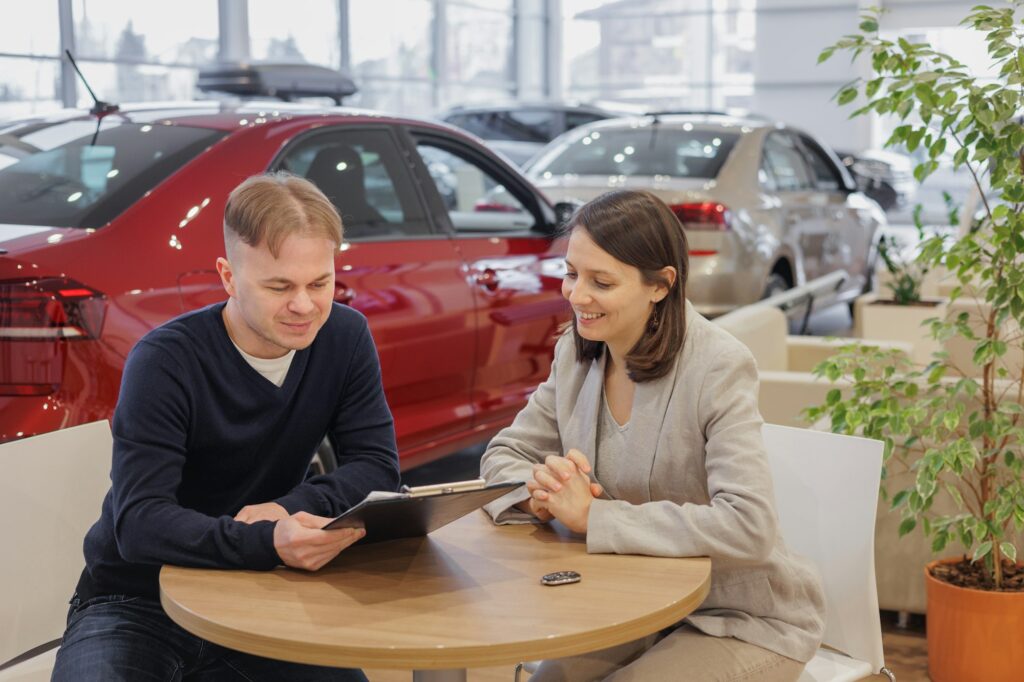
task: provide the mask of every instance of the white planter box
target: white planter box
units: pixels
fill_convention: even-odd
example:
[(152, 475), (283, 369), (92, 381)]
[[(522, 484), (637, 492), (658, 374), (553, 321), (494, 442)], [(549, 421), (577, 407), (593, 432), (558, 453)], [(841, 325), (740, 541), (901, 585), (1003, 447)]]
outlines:
[(929, 328), (923, 325), (924, 321), (932, 317), (945, 318), (947, 303), (941, 299), (930, 299), (923, 301), (923, 305), (895, 305), (889, 300), (880, 298), (877, 294), (869, 293), (857, 298), (854, 305), (854, 336), (868, 340), (878, 340), (901, 341), (911, 343), (913, 347), (911, 358), (915, 363), (926, 364), (932, 360), (932, 353), (940, 350), (940, 346), (931, 336)]

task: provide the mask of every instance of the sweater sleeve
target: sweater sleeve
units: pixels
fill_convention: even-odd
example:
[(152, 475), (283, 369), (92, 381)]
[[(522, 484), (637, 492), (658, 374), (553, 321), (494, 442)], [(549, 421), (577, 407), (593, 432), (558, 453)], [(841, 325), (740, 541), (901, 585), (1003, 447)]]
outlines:
[(180, 505), (177, 495), (186, 461), (188, 426), (193, 417), (184, 372), (167, 349), (144, 340), (138, 343), (127, 359), (113, 425), (112, 497), (114, 534), (120, 555), (128, 562), (150, 564), (169, 563), (184, 566), (268, 570), (281, 563), (273, 546), (273, 522), (241, 523), (228, 516), (212, 517)]
[[(543, 462), (548, 455), (562, 455), (562, 447), (556, 416), (556, 365), (559, 352), (570, 350), (563, 347), (568, 337), (563, 336), (557, 345), (549, 376), (536, 390), (511, 424), (496, 435), (489, 444), (481, 460), (481, 476), (490, 484), (515, 481), (527, 481), (533, 478), (533, 464)], [(523, 487), (488, 504), (484, 508), (497, 524), (536, 522), (536, 518), (514, 507), (530, 497), (528, 490)]]
[(745, 347), (727, 347), (711, 361), (699, 392), (698, 417), (705, 439), (704, 454), (710, 504), (679, 504), (666, 500), (634, 505), (624, 501), (594, 499), (589, 513), (587, 540), (588, 552), (674, 556), (707, 556), (746, 562), (762, 562), (770, 553), (775, 544), (777, 525), (770, 471), (761, 435), (762, 420), (757, 406), (758, 384), (755, 362)]
[(302, 510), (322, 516), (335, 517), (361, 501), (371, 491), (396, 491), (400, 482), (399, 467), (393, 419), (384, 394), (379, 360), (374, 342), (365, 320), (361, 318), (362, 324), (338, 398), (338, 406), (330, 431), (338, 467), (331, 472), (308, 479), (275, 501), (291, 513)]

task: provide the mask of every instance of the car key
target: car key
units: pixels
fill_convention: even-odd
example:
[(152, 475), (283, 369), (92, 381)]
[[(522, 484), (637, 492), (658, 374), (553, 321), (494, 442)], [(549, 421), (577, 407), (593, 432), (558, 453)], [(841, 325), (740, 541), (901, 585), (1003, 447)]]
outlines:
[(559, 571), (547, 574), (541, 577), (541, 583), (548, 586), (568, 584), (579, 582), (582, 576), (576, 571)]

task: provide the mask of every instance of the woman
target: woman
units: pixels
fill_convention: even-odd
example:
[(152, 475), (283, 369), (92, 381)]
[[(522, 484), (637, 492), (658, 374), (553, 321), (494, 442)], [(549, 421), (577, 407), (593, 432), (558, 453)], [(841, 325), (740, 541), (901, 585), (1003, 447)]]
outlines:
[(680, 222), (662, 201), (647, 192), (619, 191), (606, 194), (583, 206), (570, 221), (563, 294), (575, 310), (570, 329), (558, 341), (550, 374), (512, 424), (494, 437), (481, 461), (482, 475), (490, 482), (527, 480), (527, 487), (486, 507), (497, 523), (558, 521), (586, 536), (588, 552), (712, 557), (712, 589), (700, 608), (676, 627), (628, 644), (576, 657), (543, 662), (531, 682), (559, 680), (677, 680), (682, 669), (690, 680), (793, 681), (816, 651), (823, 633), (824, 598), (813, 566), (788, 551), (778, 533), (770, 473), (762, 443), (756, 367), (750, 352), (730, 335), (701, 317), (685, 299), (688, 248)]

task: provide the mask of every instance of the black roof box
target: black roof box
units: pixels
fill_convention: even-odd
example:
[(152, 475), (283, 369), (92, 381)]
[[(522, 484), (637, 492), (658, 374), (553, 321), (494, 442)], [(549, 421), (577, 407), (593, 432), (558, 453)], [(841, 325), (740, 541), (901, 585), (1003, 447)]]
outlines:
[(237, 62), (233, 63), (221, 63), (201, 68), (198, 75), (197, 86), (202, 92), (220, 92), (247, 97), (271, 97), (287, 101), (302, 97), (328, 97), (340, 106), (342, 98), (354, 94), (358, 89), (351, 77), (340, 71), (318, 65), (298, 63), (279, 63)]

